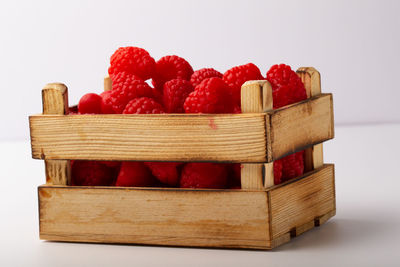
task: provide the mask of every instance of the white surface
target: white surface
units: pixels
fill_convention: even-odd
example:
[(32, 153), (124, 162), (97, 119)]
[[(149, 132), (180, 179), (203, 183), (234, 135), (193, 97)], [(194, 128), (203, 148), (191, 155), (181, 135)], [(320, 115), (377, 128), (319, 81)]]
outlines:
[(337, 215), (321, 227), (306, 233), (273, 251), (258, 251), (215, 249), (200, 249), (123, 245), (104, 245), (46, 242), (38, 240), (37, 186), (45, 182), (43, 162), (31, 159), (30, 144), (26, 142), (0, 143), (1, 153), (0, 157), (2, 176), (2, 185), (0, 191), (0, 212), (2, 216), (0, 222), (0, 266), (153, 266), (330, 266), (400, 266), (399, 242), (400, 238), (400, 181), (399, 176), (400, 124), (389, 125), (346, 127), (336, 127), (336, 139), (326, 143), (324, 149), (326, 162), (332, 162), (336, 164)]
[(70, 89), (70, 103), (76, 104), (81, 96), (88, 92), (101, 92), (102, 78), (106, 72), (110, 55), (120, 46), (130, 45), (144, 47), (157, 59), (168, 54), (175, 54), (185, 57), (195, 69), (212, 66), (221, 71), (251, 61), (258, 65), (264, 75), (271, 65), (284, 62), (295, 67), (313, 65), (322, 73), (323, 92), (334, 92), (336, 123), (347, 123), (400, 121), (400, 111), (397, 107), (400, 91), (398, 87), (398, 73), (400, 38), (400, 1), (360, 1), (337, 0), (333, 1), (307, 0), (298, 1), (206, 0), (199, 1), (187, 0), (93, 1), (83, 0), (77, 1), (28, 0), (24, 1), (2, 1), (0, 11), (0, 64), (2, 99), (11, 99), (0, 104), (0, 122), (7, 125), (8, 131), (0, 131), (0, 140), (28, 140), (27, 115), (40, 112), (41, 106), (40, 90), (46, 83), (56, 81), (65, 83)]

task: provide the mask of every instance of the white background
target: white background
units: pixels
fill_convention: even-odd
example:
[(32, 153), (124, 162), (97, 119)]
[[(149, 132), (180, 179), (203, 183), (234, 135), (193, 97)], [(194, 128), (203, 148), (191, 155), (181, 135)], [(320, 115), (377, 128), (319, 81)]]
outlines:
[(15, 140), (28, 139), (28, 115), (41, 112), (40, 90), (48, 82), (63, 82), (69, 87), (70, 103), (75, 105), (85, 92), (102, 92), (102, 79), (107, 70), (109, 58), (116, 48), (129, 45), (142, 47), (148, 50), (156, 60), (167, 54), (176, 54), (187, 59), (194, 68), (213, 67), (223, 72), (232, 66), (253, 62), (259, 66), (263, 74), (275, 63), (287, 63), (296, 68), (300, 66), (314, 66), (322, 73), (323, 92), (334, 92), (335, 118), (337, 124), (400, 122), (400, 110), (397, 105), (400, 94), (399, 82), (400, 40), (400, 1), (231, 1), (183, 1), (2, 1), (0, 11), (0, 63), (2, 102), (0, 109), (1, 126), (0, 140)]
[[(0, 132), (0, 266), (258, 266), (400, 266), (399, 242), (400, 238), (400, 179), (399, 175), (400, 125), (399, 97), (400, 27), (400, 1), (209, 1), (81, 1), (0, 1), (0, 75), (1, 79)], [(43, 162), (31, 159), (29, 140), (28, 115), (41, 112), (41, 89), (47, 82), (64, 82), (69, 87), (70, 103), (75, 104), (84, 93), (101, 91), (110, 56), (117, 47), (128, 45), (144, 47), (157, 59), (168, 54), (176, 54), (186, 58), (194, 68), (213, 67), (223, 72), (233, 66), (250, 62), (256, 63), (264, 74), (272, 64), (284, 62), (296, 68), (302, 66), (314, 66), (321, 72), (323, 91), (334, 93), (336, 138), (324, 144), (325, 161), (335, 163), (336, 179), (337, 215), (321, 227), (294, 239), (289, 243), (271, 252), (238, 250), (201, 249), (57, 243), (39, 241), (38, 233), (37, 186), (45, 182)]]

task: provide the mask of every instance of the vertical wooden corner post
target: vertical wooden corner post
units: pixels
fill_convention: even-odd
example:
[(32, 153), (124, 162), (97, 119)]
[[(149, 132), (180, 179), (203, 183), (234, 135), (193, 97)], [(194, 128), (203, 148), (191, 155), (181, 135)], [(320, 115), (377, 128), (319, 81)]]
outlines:
[[(269, 111), (273, 109), (272, 87), (268, 81), (264, 80), (258, 81), (249, 81), (243, 84), (241, 88), (241, 108), (243, 113), (260, 113)], [(273, 171), (273, 162), (268, 163), (251, 163), (241, 164), (241, 185), (242, 189), (261, 189), (272, 186), (274, 184)]]
[[(297, 70), (298, 77), (299, 76), (304, 84), (307, 93), (307, 97), (310, 98), (321, 94), (321, 83), (320, 74), (315, 68), (311, 67), (302, 67)], [(323, 147), (322, 143), (314, 146), (305, 150), (305, 168), (304, 173), (312, 170), (323, 166)]]
[(104, 91), (108, 91), (112, 90), (112, 81), (111, 79), (108, 75), (104, 77)]
[[(52, 114), (55, 115), (61, 115), (68, 114), (69, 107), (68, 106), (68, 93), (67, 88), (64, 84), (58, 83), (52, 83), (47, 85), (43, 88), (42, 93), (43, 114), (48, 115)], [(70, 160), (45, 160), (46, 183), (54, 185), (70, 185)]]

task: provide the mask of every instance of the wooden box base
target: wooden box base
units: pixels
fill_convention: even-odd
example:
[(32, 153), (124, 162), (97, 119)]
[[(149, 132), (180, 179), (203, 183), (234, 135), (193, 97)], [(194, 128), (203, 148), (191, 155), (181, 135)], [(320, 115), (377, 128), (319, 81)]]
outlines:
[(322, 224), (335, 214), (335, 200), (334, 167), (331, 163), (288, 182), (265, 190), (198, 190), (167, 188), (84, 187), (42, 185), (38, 188), (40, 224), (40, 238), (45, 240), (79, 242), (148, 244), (155, 245), (265, 249), (271, 249), (289, 241), (293, 237)]

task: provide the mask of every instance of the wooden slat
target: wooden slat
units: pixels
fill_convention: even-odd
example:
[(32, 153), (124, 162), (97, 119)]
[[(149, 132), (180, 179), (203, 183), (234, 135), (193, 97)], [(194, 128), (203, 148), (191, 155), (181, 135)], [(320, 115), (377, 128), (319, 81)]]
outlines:
[(237, 162), (266, 162), (265, 114), (218, 114), (212, 115), (188, 114), (132, 115), (110, 114), (106, 115), (47, 116), (39, 115), (30, 117), (32, 153), (33, 158), (46, 159), (68, 159), (165, 161), (214, 161)]
[[(50, 83), (45, 86), (42, 90), (42, 96), (43, 114), (50, 114), (63, 115), (68, 114), (69, 110), (68, 99), (68, 92), (67, 88), (64, 84), (58, 83)], [(68, 185), (70, 181), (70, 160), (45, 160), (46, 183), (56, 185)]]
[(241, 188), (244, 189), (262, 189), (264, 188), (263, 179), (263, 164), (253, 164), (249, 163), (251, 164), (242, 164), (241, 169)]
[(128, 188), (105, 187), (101, 188), (69, 187), (56, 187), (40, 186), (39, 191), (40, 227), (40, 237), (47, 240), (110, 243), (130, 243), (160, 245), (251, 248), (266, 249), (270, 247), (269, 236), (268, 214), (267, 210), (268, 204), (267, 193), (262, 191), (220, 190), (200, 190)]
[[(272, 88), (269, 82), (265, 80), (261, 80), (259, 81), (249, 81), (244, 83), (241, 88), (241, 109), (243, 113), (259, 113), (268, 111), (273, 109), (272, 94)], [(264, 189), (264, 164), (256, 163), (252, 163), (250, 164), (242, 164), (241, 173), (241, 189)], [(273, 177), (267, 176), (268, 181), (273, 180)], [(246, 128), (245, 123), (243, 128)]]
[(45, 160), (46, 184), (61, 185), (69, 185), (70, 183), (71, 175), (70, 170), (71, 172), (71, 165), (69, 160)]
[[(302, 67), (297, 70), (297, 73), (301, 79), (305, 86), (308, 98), (316, 96), (321, 94), (321, 83), (320, 74), (315, 68), (311, 67)], [(323, 144), (318, 144), (305, 150), (305, 172), (321, 167), (323, 164)]]
[(268, 188), (274, 186), (274, 175), (273, 162), (269, 162), (271, 163), (265, 163), (264, 166), (264, 188)]
[(111, 79), (108, 75), (104, 77), (104, 91), (107, 91), (112, 90), (112, 81)]
[(288, 182), (278, 186), (268, 191), (270, 203), (271, 229), (272, 240), (290, 232), (294, 229), (299, 228), (299, 234), (310, 228), (311, 223), (317, 218), (335, 210), (334, 165), (324, 165), (323, 167), (314, 171), (305, 177)]
[(307, 100), (305, 100), (292, 105), (268, 112), (270, 127), (269, 136), (266, 140), (270, 141), (272, 161), (278, 159), (284, 156), (303, 149), (308, 146), (322, 142), (333, 138), (334, 134), (333, 125), (333, 107), (331, 94), (322, 94)]

